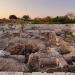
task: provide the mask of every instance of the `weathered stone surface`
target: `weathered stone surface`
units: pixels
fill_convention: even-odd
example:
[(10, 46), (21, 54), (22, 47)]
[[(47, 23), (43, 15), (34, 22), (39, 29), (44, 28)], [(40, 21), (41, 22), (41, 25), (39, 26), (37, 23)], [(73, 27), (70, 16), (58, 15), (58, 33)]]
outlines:
[[(24, 26), (23, 31), (21, 29), (21, 25), (14, 25), (16, 26), (12, 26), (12, 28), (7, 26), (5, 27), (4, 28), (5, 31), (1, 31), (4, 29), (0, 29), (1, 33), (0, 31), (0, 48), (1, 50), (5, 50), (11, 53), (9, 54), (6, 53), (8, 52), (2, 52), (0, 57), (0, 70), (7, 71), (5, 70), (10, 71), (23, 71), (27, 72), (28, 71), (27, 67), (28, 65), (29, 71), (30, 72), (38, 71), (42, 72), (46, 72), (45, 71), (49, 72), (56, 71), (56, 72), (61, 71), (68, 72), (66, 71), (71, 71), (71, 72), (75, 70), (74, 68), (75, 68), (74, 64), (75, 60), (75, 48), (73, 46), (75, 45), (75, 41), (73, 37), (71, 40), (70, 30), (71, 31), (69, 26), (67, 25), (38, 25), (34, 26), (34, 25), (32, 26), (28, 25)], [(69, 61), (71, 61), (72, 64), (71, 65)], [(74, 33), (73, 34), (74, 36)], [(69, 66), (70, 65), (72, 66)], [(70, 69), (71, 68), (73, 69)]]
[(8, 71), (21, 72), (27, 72), (28, 70), (28, 69), (24, 63), (24, 62), (19, 61), (22, 59), (18, 58), (21, 56), (18, 57), (14, 56), (9, 56), (11, 57), (7, 57), (3, 58), (5, 57), (0, 57), (0, 71)]
[(60, 38), (59, 41), (59, 49), (61, 50), (59, 50), (61, 54), (65, 54), (70, 53), (73, 49), (72, 45), (71, 47), (70, 44), (66, 42)]

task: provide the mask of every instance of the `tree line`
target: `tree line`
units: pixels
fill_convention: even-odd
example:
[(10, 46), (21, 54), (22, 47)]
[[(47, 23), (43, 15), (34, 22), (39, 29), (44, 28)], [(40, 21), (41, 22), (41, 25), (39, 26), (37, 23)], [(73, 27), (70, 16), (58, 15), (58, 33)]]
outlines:
[(74, 24), (75, 23), (75, 19), (72, 19), (67, 16), (61, 16), (51, 17), (49, 16), (41, 18), (37, 17), (33, 19), (29, 17), (31, 16), (27, 15), (24, 15), (24, 16), (20, 18), (15, 15), (11, 15), (10, 14), (9, 19), (3, 18), (4, 19), (0, 19), (1, 22), (14, 22), (25, 23), (38, 24)]

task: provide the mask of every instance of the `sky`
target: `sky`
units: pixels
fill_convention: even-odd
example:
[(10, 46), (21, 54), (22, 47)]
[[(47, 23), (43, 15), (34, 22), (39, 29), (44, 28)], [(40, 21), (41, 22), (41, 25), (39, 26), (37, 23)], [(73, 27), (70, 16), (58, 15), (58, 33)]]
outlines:
[(22, 17), (24, 15), (28, 15), (32, 18), (37, 17), (42, 17), (49, 16), (53, 17), (58, 16), (62, 16), (69, 12), (75, 12), (75, 0), (0, 0), (0, 18), (5, 18), (3, 17), (8, 18), (10, 14), (11, 16), (13, 14), (19, 16), (17, 17)]

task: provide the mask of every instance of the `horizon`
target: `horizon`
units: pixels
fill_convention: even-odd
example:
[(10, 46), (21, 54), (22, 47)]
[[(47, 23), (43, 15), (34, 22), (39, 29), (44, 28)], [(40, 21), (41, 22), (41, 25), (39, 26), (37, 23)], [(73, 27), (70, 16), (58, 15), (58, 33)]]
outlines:
[(0, 18), (8, 18), (10, 14), (11, 15), (17, 15), (18, 17), (22, 17), (24, 15), (28, 15), (32, 18), (39, 17), (44, 17), (49, 16), (53, 17), (58, 16), (62, 16), (68, 13), (69, 12), (75, 12), (75, 3), (74, 5), (75, 1), (75, 0), (0, 0), (0, 11), (1, 9), (0, 14)]

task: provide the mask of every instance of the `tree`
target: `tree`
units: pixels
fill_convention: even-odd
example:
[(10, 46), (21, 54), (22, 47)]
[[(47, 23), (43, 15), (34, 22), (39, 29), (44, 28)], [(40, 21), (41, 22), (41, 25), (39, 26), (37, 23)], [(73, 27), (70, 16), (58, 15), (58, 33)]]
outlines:
[(70, 23), (70, 19), (66, 16), (58, 16), (54, 18), (53, 19), (53, 23), (60, 24)]
[(42, 24), (42, 18), (34, 18), (32, 23), (35, 24)]
[(33, 20), (33, 24), (48, 24), (52, 23), (52, 18), (49, 16), (42, 18), (34, 18)]
[(10, 14), (9, 19), (18, 19), (16, 15), (11, 15)]
[(21, 18), (25, 21), (29, 21), (30, 19), (31, 18), (27, 15), (25, 15)]
[(42, 23), (47, 23), (48, 24), (52, 23), (52, 18), (49, 16), (42, 18)]

